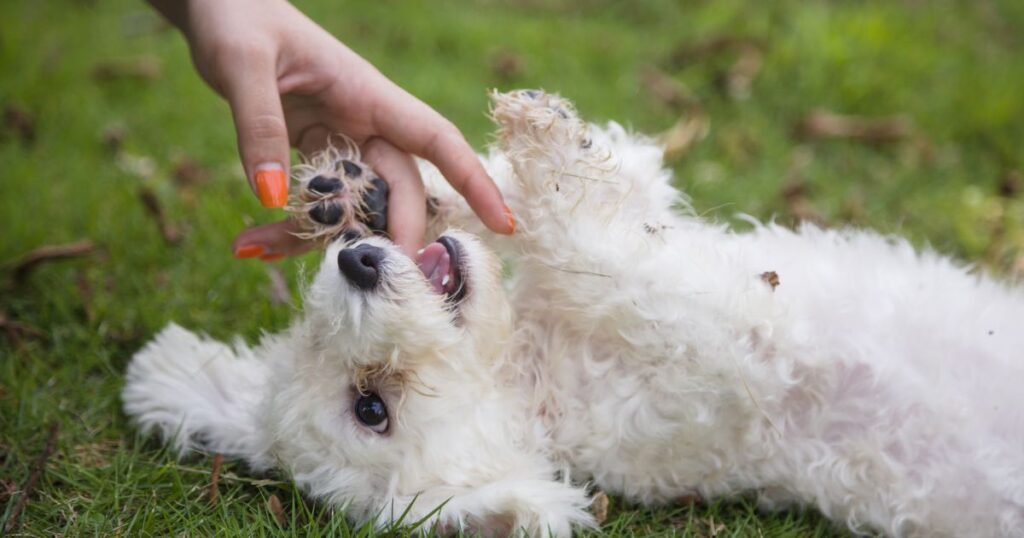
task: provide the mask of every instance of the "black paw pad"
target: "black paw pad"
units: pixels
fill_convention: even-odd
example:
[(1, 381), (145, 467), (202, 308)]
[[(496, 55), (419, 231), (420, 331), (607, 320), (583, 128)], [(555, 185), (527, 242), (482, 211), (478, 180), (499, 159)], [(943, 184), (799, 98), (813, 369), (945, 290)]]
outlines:
[(376, 177), (371, 180), (371, 185), (365, 192), (362, 199), (365, 215), (365, 219), (364, 223), (374, 232), (385, 232), (387, 228), (387, 205), (389, 190), (388, 184), (382, 178)]
[(316, 203), (308, 212), (310, 218), (316, 222), (325, 225), (334, 225), (341, 221), (343, 214), (343, 208), (337, 199), (329, 199)]
[(330, 194), (342, 191), (344, 189), (344, 185), (339, 178), (331, 178), (323, 176), (317, 176), (308, 182), (307, 188), (312, 191), (324, 195)]
[(350, 178), (355, 178), (359, 177), (362, 173), (362, 168), (357, 164), (351, 161), (343, 159), (341, 161), (341, 165), (343, 169), (345, 175)]

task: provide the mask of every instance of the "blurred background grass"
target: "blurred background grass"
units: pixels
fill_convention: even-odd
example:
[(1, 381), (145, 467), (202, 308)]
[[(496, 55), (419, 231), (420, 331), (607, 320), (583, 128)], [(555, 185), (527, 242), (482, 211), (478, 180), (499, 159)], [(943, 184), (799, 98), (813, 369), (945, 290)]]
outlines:
[[(645, 133), (674, 132), (676, 180), (708, 217), (727, 221), (740, 212), (787, 222), (805, 218), (833, 225), (855, 224), (898, 233), (1012, 279), (1024, 271), (1024, 33), (1024, 3), (1015, 0), (721, 1), (499, 0), (416, 2), (307, 0), (297, 5), (400, 84), (452, 119), (478, 148), (488, 141), (485, 88), (539, 87), (564, 94), (592, 121), (617, 120)], [(27, 504), (16, 533), (31, 535), (240, 534), (356, 534), (328, 511), (305, 501), (283, 482), (246, 479), (245, 470), (227, 463), (216, 508), (208, 503), (209, 458), (175, 462), (151, 441), (139, 440), (119, 411), (118, 393), (126, 360), (158, 329), (171, 319), (221, 338), (283, 328), (293, 313), (298, 281), (317, 256), (272, 263), (234, 261), (228, 245), (237, 230), (281, 217), (259, 207), (241, 176), (228, 109), (194, 74), (184, 42), (142, 4), (133, 1), (49, 0), (0, 3), (0, 238), (0, 501), (6, 521), (53, 422), (61, 429), (41, 482)], [(813, 513), (757, 514), (749, 501), (645, 510), (612, 500), (606, 528), (611, 535), (784, 536), (829, 535), (838, 532)], [(91, 254), (15, 274), (19, 259), (35, 247), (92, 240)], [(271, 495), (283, 500), (283, 526), (265, 504)], [(163, 233), (143, 197), (160, 206), (167, 230)]]

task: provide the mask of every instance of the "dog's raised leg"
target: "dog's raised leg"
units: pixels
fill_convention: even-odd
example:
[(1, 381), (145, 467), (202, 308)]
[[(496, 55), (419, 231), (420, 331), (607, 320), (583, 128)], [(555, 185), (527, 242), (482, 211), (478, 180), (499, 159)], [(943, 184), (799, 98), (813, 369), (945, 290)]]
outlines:
[[(493, 95), (493, 117), (499, 126), (498, 143), (514, 172), (504, 191), (519, 225), (514, 240), (522, 258), (534, 266), (527, 273), (538, 281), (532, 283), (552, 290), (555, 305), (564, 299), (566, 308), (592, 308), (612, 300), (621, 301), (646, 296), (649, 291), (637, 287), (662, 286), (665, 293), (691, 296), (727, 286), (731, 289), (751, 288), (767, 296), (771, 288), (758, 280), (758, 275), (730, 259), (735, 253), (721, 228), (706, 224), (691, 215), (681, 193), (670, 185), (670, 173), (662, 167), (662, 149), (649, 139), (629, 134), (615, 124), (602, 128), (582, 122), (567, 99), (537, 91), (525, 90)], [(689, 256), (677, 249), (663, 248), (668, 243), (685, 244), (689, 253), (708, 251), (712, 256)]]

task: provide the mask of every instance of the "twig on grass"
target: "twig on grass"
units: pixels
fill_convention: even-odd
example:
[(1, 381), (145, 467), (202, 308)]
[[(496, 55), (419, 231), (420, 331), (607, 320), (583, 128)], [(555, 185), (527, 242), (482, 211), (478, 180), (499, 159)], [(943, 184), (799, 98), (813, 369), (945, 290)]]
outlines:
[[(236, 475), (230, 472), (221, 473), (220, 481), (231, 481), (243, 483), (258, 487), (276, 486), (281, 487), (290, 486), (288, 482), (270, 479), (258, 479), (242, 477)], [(187, 473), (196, 474), (209, 475), (211, 471), (204, 469), (194, 468), (176, 464), (160, 466)]]
[(93, 79), (101, 82), (128, 79), (147, 81), (159, 79), (163, 73), (160, 58), (152, 55), (146, 55), (123, 61), (116, 61), (100, 62), (93, 67), (91, 74)]
[(82, 308), (83, 313), (86, 319), (90, 324), (94, 322), (96, 318), (95, 311), (93, 307), (93, 289), (85, 270), (80, 268), (75, 275), (75, 286), (78, 293)]
[(21, 282), (38, 266), (46, 262), (63, 259), (86, 256), (94, 250), (95, 244), (90, 240), (81, 240), (73, 243), (58, 245), (47, 245), (37, 248), (26, 254), (19, 260), (13, 264), (13, 274), (16, 282)]
[(53, 451), (56, 441), (58, 430), (58, 424), (55, 422), (50, 425), (46, 441), (43, 450), (32, 466), (29, 477), (21, 490), (21, 494), (11, 511), (4, 528), (4, 533), (9, 534), (18, 526), (20, 513), (22, 512), (39, 481), (42, 475), (48, 460)]
[(148, 213), (156, 222), (162, 237), (168, 245), (174, 245), (180, 242), (182, 237), (180, 230), (168, 220), (157, 195), (153, 190), (142, 186), (139, 190), (139, 197)]
[(17, 321), (9, 318), (6, 313), (0, 311), (0, 327), (4, 332), (9, 340), (18, 348), (20, 349), (22, 345), (22, 337), (27, 336), (33, 338), (45, 338), (45, 332), (29, 324)]
[(797, 138), (811, 139), (847, 138), (874, 143), (893, 142), (910, 138), (914, 134), (913, 125), (907, 117), (899, 116), (872, 118), (844, 115), (822, 110), (816, 110), (804, 117), (794, 128), (794, 134)]
[(219, 484), (221, 473), (221, 469), (223, 461), (223, 455), (219, 453), (214, 455), (213, 460), (211, 474), (211, 482), (209, 486), (209, 502), (211, 506), (216, 506), (219, 499)]

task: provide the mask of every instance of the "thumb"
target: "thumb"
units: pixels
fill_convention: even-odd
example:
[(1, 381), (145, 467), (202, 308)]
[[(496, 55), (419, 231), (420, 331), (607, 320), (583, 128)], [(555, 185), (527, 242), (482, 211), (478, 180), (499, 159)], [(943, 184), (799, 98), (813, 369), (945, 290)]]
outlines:
[(288, 187), (289, 141), (280, 96), (278, 90), (274, 63), (271, 57), (243, 58), (230, 69), (225, 90), (232, 112), (237, 134), (239, 151), (244, 169), (251, 186), (264, 207), (283, 207), (287, 202)]

